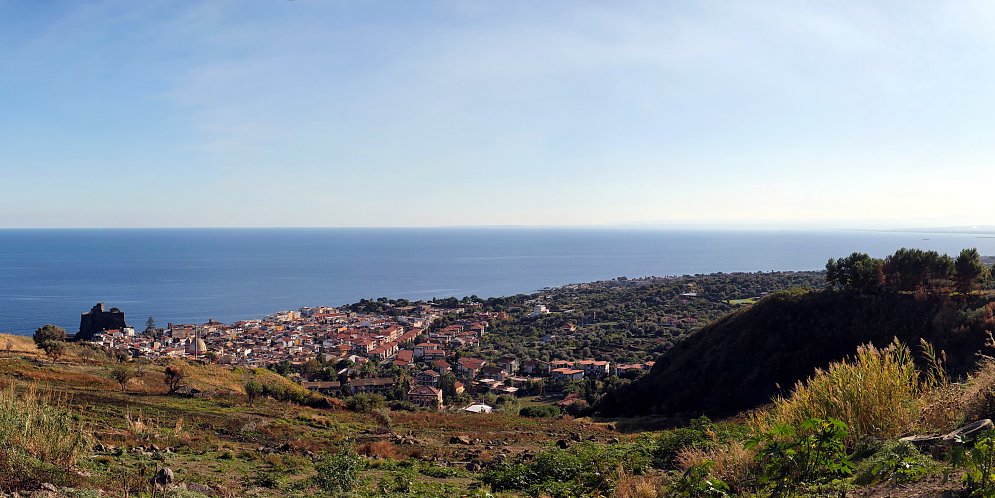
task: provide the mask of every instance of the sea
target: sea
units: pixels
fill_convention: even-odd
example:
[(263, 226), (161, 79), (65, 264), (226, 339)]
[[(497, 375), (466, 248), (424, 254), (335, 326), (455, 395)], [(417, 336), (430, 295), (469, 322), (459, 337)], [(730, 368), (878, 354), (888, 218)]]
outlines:
[(228, 323), (306, 306), (335, 306), (378, 297), (417, 299), (473, 295), (488, 297), (528, 293), (555, 286), (615, 278), (711, 273), (823, 269), (827, 259), (861, 251), (881, 258), (904, 246), (957, 254), (962, 248), (977, 247), (983, 255), (995, 255), (995, 237), (972, 234), (823, 230), (806, 231), (544, 228), (335, 229), (0, 229), (0, 332), (28, 334), (48, 322), (77, 332), (80, 316), (98, 302), (124, 310), (128, 323), (140, 329), (151, 316), (160, 327), (170, 323), (205, 323), (211, 319)]

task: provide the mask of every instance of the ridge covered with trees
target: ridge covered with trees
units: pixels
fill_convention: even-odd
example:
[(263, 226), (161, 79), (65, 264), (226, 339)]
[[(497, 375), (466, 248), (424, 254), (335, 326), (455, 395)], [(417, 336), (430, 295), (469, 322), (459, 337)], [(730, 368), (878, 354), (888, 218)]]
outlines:
[(924, 339), (944, 351), (949, 358), (948, 367), (954, 375), (969, 372), (995, 325), (989, 278), (991, 272), (974, 249), (963, 250), (956, 259), (930, 251), (904, 248), (881, 260), (859, 253), (828, 262), (825, 277), (830, 287), (819, 291), (797, 290), (773, 294), (749, 308), (729, 314), (693, 334), (660, 357), (650, 373), (605, 395), (595, 409), (608, 416), (657, 415), (677, 416), (698, 414), (729, 415), (767, 403), (810, 373), (844, 357), (862, 344), (886, 345), (896, 338), (914, 346)]

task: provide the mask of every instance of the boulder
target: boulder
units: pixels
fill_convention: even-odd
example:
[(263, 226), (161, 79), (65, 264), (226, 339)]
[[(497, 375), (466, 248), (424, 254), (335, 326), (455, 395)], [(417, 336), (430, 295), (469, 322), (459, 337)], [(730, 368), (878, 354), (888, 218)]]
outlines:
[(164, 467), (157, 472), (152, 478), (152, 485), (160, 487), (165, 487), (169, 486), (173, 484), (175, 480), (174, 472), (169, 467)]

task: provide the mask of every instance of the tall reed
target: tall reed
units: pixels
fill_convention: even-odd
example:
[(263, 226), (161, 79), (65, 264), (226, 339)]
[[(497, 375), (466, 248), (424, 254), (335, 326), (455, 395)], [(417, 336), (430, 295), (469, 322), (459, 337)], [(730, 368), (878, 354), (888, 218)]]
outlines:
[(0, 468), (6, 467), (11, 470), (15, 464), (34, 461), (68, 470), (74, 467), (79, 459), (92, 445), (92, 438), (86, 430), (80, 416), (66, 407), (66, 400), (48, 392), (44, 392), (34, 384), (20, 390), (12, 383), (0, 389), (0, 462)]
[(921, 375), (908, 348), (896, 341), (886, 348), (877, 348), (870, 344), (860, 347), (853, 358), (830, 364), (826, 370), (819, 369), (807, 381), (797, 383), (790, 397), (776, 399), (771, 410), (756, 419), (762, 430), (776, 424), (786, 424), (796, 426), (807, 419), (816, 418), (821, 419), (836, 418), (846, 423), (849, 431), (848, 442), (849, 446), (866, 437), (891, 437), (901, 435), (914, 428), (923, 407), (923, 394), (934, 387), (938, 374)]

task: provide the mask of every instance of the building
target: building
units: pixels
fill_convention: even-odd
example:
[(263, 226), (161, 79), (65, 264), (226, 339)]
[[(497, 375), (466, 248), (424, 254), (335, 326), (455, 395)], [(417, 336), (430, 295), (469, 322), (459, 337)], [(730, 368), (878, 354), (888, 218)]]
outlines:
[(438, 386), (439, 382), (440, 374), (434, 370), (426, 370), (416, 375), (416, 382), (418, 385), (429, 386)]
[(364, 393), (374, 393), (383, 394), (387, 392), (395, 386), (395, 380), (391, 378), (364, 378), (360, 379), (353, 379), (348, 383), (353, 394)]
[(584, 377), (584, 370), (580, 370), (567, 367), (563, 367), (550, 370), (553, 380), (582, 380)]
[(302, 387), (312, 391), (333, 395), (341, 392), (341, 383), (338, 381), (319, 381), (317, 382), (303, 382)]
[(482, 367), (488, 363), (486, 361), (481, 359), (468, 357), (463, 357), (458, 360), (456, 368), (457, 375), (466, 379), (473, 379), (479, 374)]
[(125, 314), (117, 308), (112, 308), (108, 311), (105, 311), (103, 303), (97, 303), (89, 312), (81, 314), (81, 318), (79, 332), (74, 336), (74, 340), (91, 340), (95, 334), (106, 330), (119, 329), (123, 329), (127, 327), (125, 320)]
[(443, 394), (440, 389), (430, 386), (419, 385), (412, 388), (407, 394), (408, 401), (416, 405), (423, 407), (437, 409), (442, 407)]

